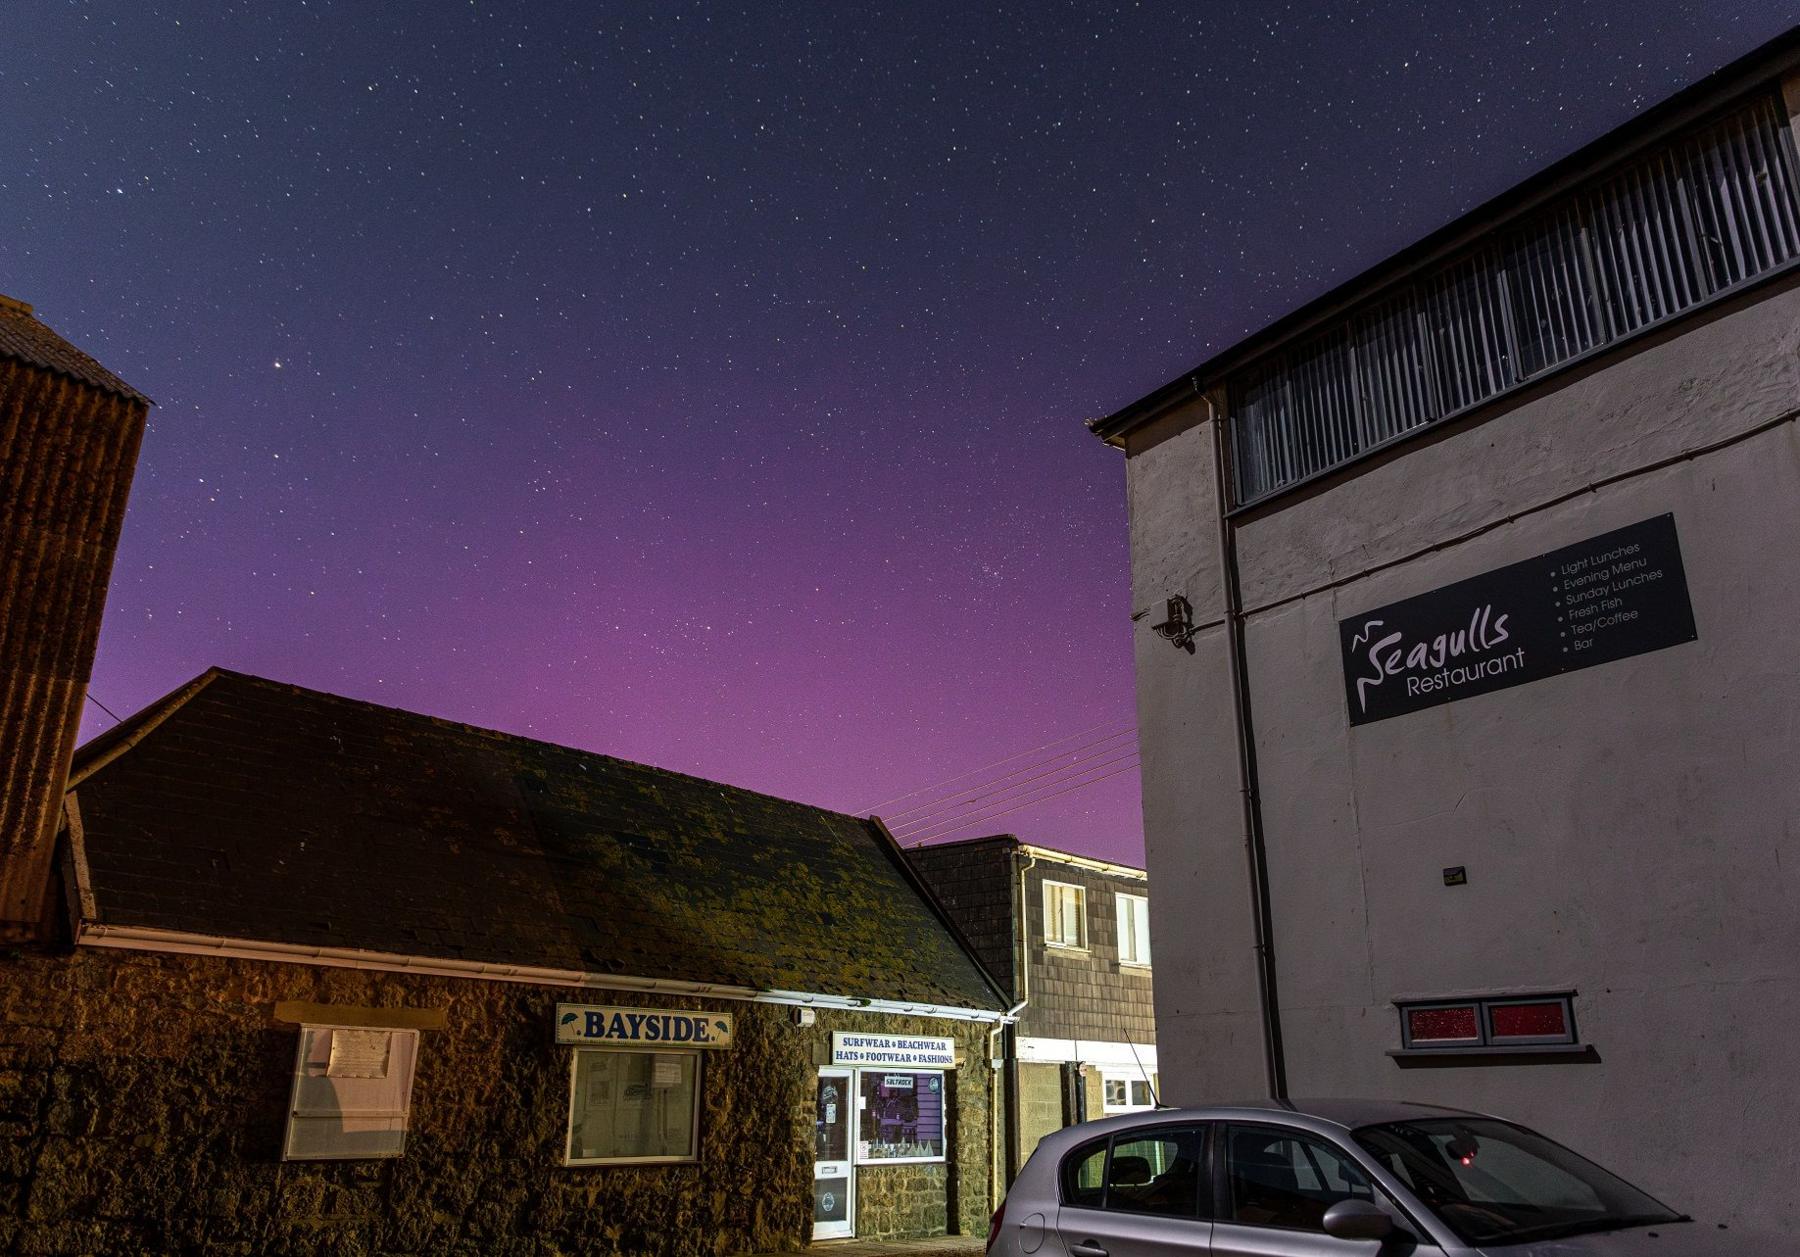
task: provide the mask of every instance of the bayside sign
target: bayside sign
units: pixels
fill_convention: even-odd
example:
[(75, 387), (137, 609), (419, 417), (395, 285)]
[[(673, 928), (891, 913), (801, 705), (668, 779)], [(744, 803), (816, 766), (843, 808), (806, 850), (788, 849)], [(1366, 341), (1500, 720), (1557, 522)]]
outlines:
[(1673, 516), (1665, 514), (1339, 622), (1350, 724), (1359, 725), (1691, 641), (1697, 638)]
[(952, 1038), (833, 1032), (831, 1037), (832, 1063), (839, 1065), (887, 1065), (935, 1068), (955, 1068), (955, 1044)]
[(719, 1049), (730, 1048), (732, 1041), (732, 1016), (724, 1012), (589, 1006), (558, 1003), (556, 1007), (556, 1039), (557, 1043), (616, 1046), (640, 1046), (653, 1045)]

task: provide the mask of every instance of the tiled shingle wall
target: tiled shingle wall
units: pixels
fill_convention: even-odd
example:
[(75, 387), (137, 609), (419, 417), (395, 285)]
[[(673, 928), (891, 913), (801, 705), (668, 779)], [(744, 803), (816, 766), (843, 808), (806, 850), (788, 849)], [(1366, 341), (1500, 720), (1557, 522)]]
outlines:
[[(1119, 918), (1116, 896), (1120, 893), (1147, 896), (1146, 882), (1073, 865), (1056, 864), (1040, 855), (1027, 873), (1026, 905), (1028, 922), (1026, 954), (1030, 966), (1029, 1003), (1019, 1027), (1026, 1036), (1153, 1044), (1155, 1030), (1151, 970), (1120, 964), (1118, 940)], [(1086, 950), (1045, 947), (1043, 885), (1045, 880), (1082, 886), (1086, 893)]]

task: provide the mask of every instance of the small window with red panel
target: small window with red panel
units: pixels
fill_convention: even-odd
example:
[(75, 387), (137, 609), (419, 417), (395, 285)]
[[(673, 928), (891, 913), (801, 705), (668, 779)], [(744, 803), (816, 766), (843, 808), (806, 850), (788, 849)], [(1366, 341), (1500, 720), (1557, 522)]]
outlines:
[(1529, 996), (1489, 997), (1399, 1003), (1403, 1047), (1407, 1050), (1477, 1051), (1490, 1052), (1577, 1044), (1572, 1009), (1572, 992)]

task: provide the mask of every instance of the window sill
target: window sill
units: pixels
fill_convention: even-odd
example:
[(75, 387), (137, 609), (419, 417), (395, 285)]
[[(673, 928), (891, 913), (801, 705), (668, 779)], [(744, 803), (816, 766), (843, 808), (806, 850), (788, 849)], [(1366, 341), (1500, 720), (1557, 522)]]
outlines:
[(1152, 965), (1148, 962), (1126, 961), (1120, 960), (1119, 965), (1120, 969), (1146, 974), (1151, 973)]
[(1385, 1053), (1401, 1067), (1414, 1067), (1425, 1064), (1453, 1067), (1458, 1065), (1473, 1066), (1515, 1063), (1574, 1063), (1599, 1062), (1600, 1056), (1591, 1044), (1538, 1044), (1500, 1047), (1489, 1045), (1471, 1048), (1438, 1048), (1389, 1049)]
[(1047, 952), (1053, 952), (1083, 956), (1091, 955), (1088, 946), (1047, 941), (1044, 945)]

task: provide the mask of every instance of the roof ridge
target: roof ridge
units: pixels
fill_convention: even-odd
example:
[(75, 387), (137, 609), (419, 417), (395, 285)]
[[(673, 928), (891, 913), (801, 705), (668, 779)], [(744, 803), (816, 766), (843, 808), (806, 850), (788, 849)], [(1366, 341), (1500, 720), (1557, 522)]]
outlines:
[(213, 666), (206, 675), (245, 681), (277, 689), (293, 691), (338, 703), (401, 716), (453, 730), (509, 742), (523, 743), (616, 763), (704, 786), (761, 798), (863, 824), (868, 819), (854, 814), (719, 780), (599, 751), (444, 717), (223, 667)]

